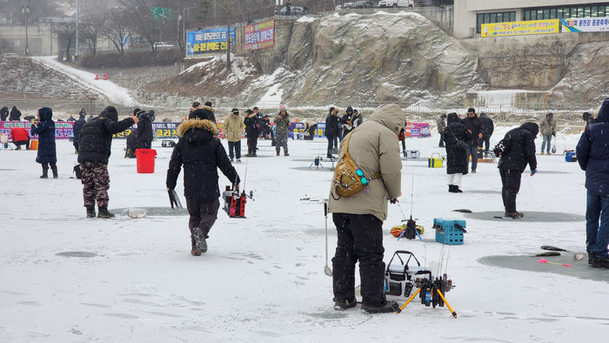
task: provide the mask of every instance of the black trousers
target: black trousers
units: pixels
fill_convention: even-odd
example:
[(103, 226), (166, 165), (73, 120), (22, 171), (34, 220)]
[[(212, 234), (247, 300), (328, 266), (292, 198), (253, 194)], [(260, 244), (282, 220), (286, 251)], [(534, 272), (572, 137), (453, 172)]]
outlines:
[(382, 221), (372, 215), (365, 215), (333, 213), (333, 221), (337, 229), (338, 242), (335, 255), (332, 260), (333, 266), (333, 285), (334, 301), (352, 301), (355, 297), (355, 263), (359, 262), (361, 286), (362, 303), (371, 306), (383, 306), (387, 303), (383, 290), (385, 266), (383, 259), (384, 249), (382, 239)]
[(256, 154), (257, 146), (257, 136), (253, 135), (248, 135), (247, 137), (248, 153), (251, 157), (252, 156), (255, 154)]
[(327, 152), (327, 157), (333, 156), (332, 155), (332, 151), (334, 147), (338, 147), (337, 144), (337, 138), (336, 136), (332, 136), (330, 137), (326, 137), (328, 141)]
[(235, 156), (237, 160), (241, 158), (241, 140), (234, 142), (228, 141), (229, 155), (229, 156), (232, 160)]
[(484, 147), (484, 151), (487, 152), (489, 151), (490, 145), (490, 136), (486, 136), (486, 135), (482, 137), (483, 138), (479, 140), (479, 147)]
[(193, 240), (192, 233), (195, 228), (200, 228), (205, 237), (208, 238), (208, 234), (211, 228), (216, 221), (219, 208), (219, 200), (215, 199), (210, 202), (204, 202), (199, 200), (186, 198), (187, 208), (190, 215), (189, 222), (189, 227), (191, 234), (191, 240)]
[(510, 213), (516, 212), (516, 199), (521, 183), (521, 177), (522, 173), (518, 170), (499, 168), (500, 172), (502, 184), (502, 195), (505, 212)]

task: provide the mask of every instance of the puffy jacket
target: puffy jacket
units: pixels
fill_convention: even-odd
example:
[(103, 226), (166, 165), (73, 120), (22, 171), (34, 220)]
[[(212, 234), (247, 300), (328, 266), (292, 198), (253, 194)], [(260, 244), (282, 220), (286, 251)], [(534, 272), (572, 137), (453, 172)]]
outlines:
[(484, 112), (480, 116), (480, 120), (482, 124), (483, 129), (482, 130), (483, 137), (489, 137), (493, 134), (494, 128), (494, 124), (492, 119), (488, 117)]
[(479, 133), (482, 133), (483, 127), (479, 117), (478, 117), (476, 113), (473, 117), (466, 117), (461, 120), (464, 125), (470, 130), (471, 134), (471, 138), (467, 142), (469, 146), (478, 146)]
[(144, 142), (151, 142), (153, 139), (153, 132), (152, 119), (148, 113), (142, 113), (139, 118), (137, 126), (137, 131), (136, 136), (139, 141)]
[(606, 134), (609, 130), (609, 97), (603, 103), (598, 113), (595, 123), (587, 126), (578, 143), (576, 150), (577, 160), (582, 170), (586, 172), (586, 178), (585, 185), (586, 189), (597, 195), (609, 195), (609, 135)]
[(13, 141), (17, 142), (22, 141), (27, 141), (29, 138), (28, 132), (25, 128), (19, 127), (13, 127), (10, 132), (12, 137)]
[(114, 107), (108, 105), (99, 116), (90, 121), (87, 121), (82, 128), (80, 135), (78, 163), (91, 162), (100, 162), (106, 165), (111, 154), (111, 146), (113, 134), (121, 132), (132, 126), (135, 121), (130, 117), (118, 122), (118, 113)]
[(9, 115), (9, 111), (7, 107), (5, 106), (0, 109), (0, 120), (2, 121), (6, 121)]
[(338, 136), (339, 130), (339, 119), (337, 116), (339, 110), (335, 108), (330, 111), (330, 112), (326, 118), (325, 127), (325, 136), (329, 138), (333, 138), (337, 136)]
[(286, 114), (284, 118), (280, 118), (280, 117), (281, 112), (278, 114), (274, 121), (275, 125), (276, 123), (276, 128), (275, 133), (278, 135), (288, 135), (289, 133), (289, 123), (290, 125), (289, 113), (285, 110)]
[(55, 135), (56, 133), (55, 124), (52, 118), (52, 108), (44, 107), (38, 110), (40, 118), (40, 125), (31, 125), (31, 133), (39, 136), (39, 143), (36, 162), (41, 163), (57, 163)]
[(244, 124), (244, 119), (240, 116), (236, 116), (235, 118), (232, 114), (224, 118), (222, 128), (223, 126), (223, 134), (226, 139), (231, 142), (236, 142), (242, 139)]
[(498, 168), (517, 170), (522, 173), (525, 169), (527, 164), (529, 164), (531, 170), (537, 169), (537, 165), (535, 153), (535, 145), (534, 140), (539, 131), (538, 125), (536, 123), (526, 122), (519, 127), (508, 131), (504, 137), (510, 140), (509, 148), (508, 152), (502, 155), (498, 164)]
[[(389, 104), (380, 107), (375, 110), (369, 120), (362, 124), (352, 132), (347, 150), (359, 168), (363, 171), (364, 175), (369, 178), (377, 173), (381, 175), (379, 179), (370, 180), (367, 186), (367, 190), (363, 190), (349, 197), (339, 197), (333, 193), (333, 186), (331, 192), (329, 203), (329, 211), (333, 213), (366, 214), (371, 214), (383, 221), (387, 218), (388, 201), (387, 196), (391, 199), (397, 199), (401, 194), (401, 173), (402, 165), (398, 137), (399, 132), (404, 128), (405, 118), (403, 111), (397, 104)], [(339, 152), (339, 162), (343, 157), (345, 148), (343, 139)]]
[(12, 110), (10, 112), (9, 121), (19, 121), (22, 114), (21, 113), (16, 107), (17, 106), (13, 106)]
[(214, 112), (215, 111), (212, 107), (208, 106), (203, 106), (195, 111), (191, 111), (188, 118), (191, 119), (200, 119), (202, 120), (207, 119), (212, 121), (216, 123)]
[(257, 137), (259, 133), (257, 125), (258, 121), (257, 116), (253, 113), (249, 114), (246, 114), (246, 116), (243, 120), (245, 127), (247, 137)]
[(447, 125), (444, 130), (444, 137), (445, 147), (447, 154), (447, 174), (463, 173), (464, 175), (468, 173), (468, 157), (467, 152), (462, 150), (457, 147), (457, 140), (461, 140), (467, 143), (471, 138), (471, 134), (466, 126), (461, 121), (456, 113), (450, 113), (447, 118)]
[(542, 135), (555, 135), (556, 133), (556, 122), (553, 118), (551, 119), (550, 119), (547, 114), (542, 120), (539, 126), (540, 131)]
[(443, 133), (443, 129), (444, 130), (446, 126), (446, 121), (445, 123), (444, 117), (443, 119), (441, 115), (437, 120), (437, 129), (439, 133)]
[(85, 115), (80, 115), (79, 119), (77, 120), (76, 121), (73, 126), (73, 130), (74, 140), (77, 141), (79, 140), (81, 129), (82, 131), (82, 128), (86, 122), (85, 117)]
[(211, 202), (220, 196), (218, 184), (218, 167), (232, 183), (239, 183), (240, 179), (235, 169), (232, 165), (220, 140), (215, 137), (219, 132), (214, 122), (208, 120), (191, 119), (179, 125), (177, 131), (180, 138), (173, 150), (167, 173), (166, 184), (167, 188), (174, 190), (182, 164), (184, 168), (184, 196), (188, 199), (193, 199), (204, 202)]

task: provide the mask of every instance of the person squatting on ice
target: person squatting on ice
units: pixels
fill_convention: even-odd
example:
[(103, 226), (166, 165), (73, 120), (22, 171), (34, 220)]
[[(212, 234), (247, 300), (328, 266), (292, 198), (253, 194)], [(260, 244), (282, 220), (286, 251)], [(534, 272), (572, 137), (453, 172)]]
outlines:
[(25, 145), (26, 149), (29, 150), (30, 148), (30, 137), (28, 132), (25, 128), (21, 127), (13, 127), (10, 132), (13, 140), (13, 144), (17, 145), (15, 150), (21, 150), (21, 145)]
[(449, 113), (447, 121), (448, 125), (445, 127), (443, 136), (447, 155), (446, 161), (447, 169), (447, 175), (448, 191), (452, 193), (462, 193), (461, 186), (463, 176), (468, 173), (468, 154), (467, 150), (463, 150), (457, 145), (457, 141), (460, 140), (467, 143), (471, 138), (471, 133), (465, 125), (461, 121), (456, 113)]
[[(352, 131), (351, 137), (343, 139), (339, 152), (339, 161), (343, 159), (345, 148), (368, 181), (366, 188), (350, 196), (336, 195), (333, 184), (329, 201), (329, 212), (333, 214), (333, 221), (336, 226), (338, 238), (336, 252), (333, 260), (333, 291), (336, 310), (345, 310), (356, 306), (355, 289), (355, 263), (359, 262), (360, 276), (361, 280), (362, 310), (371, 313), (395, 312), (399, 307), (397, 303), (387, 301), (383, 289), (385, 269), (382, 224), (387, 217), (388, 207), (388, 198), (393, 204), (401, 194), (401, 173), (402, 165), (398, 140), (398, 133), (404, 128), (405, 118), (403, 111), (397, 104), (387, 104), (376, 109), (370, 119)], [(347, 140), (348, 147), (344, 147)]]
[(134, 116), (118, 121), (118, 111), (112, 106), (108, 106), (102, 111), (100, 115), (92, 120), (85, 123), (82, 128), (79, 139), (79, 148), (78, 161), (81, 166), (81, 181), (83, 185), (83, 197), (88, 219), (96, 216), (95, 209), (96, 200), (99, 211), (98, 218), (111, 218), (116, 215), (108, 211), (109, 196), (107, 192), (110, 186), (110, 181), (107, 166), (109, 158), (111, 154), (111, 146), (113, 134), (124, 131), (133, 125), (138, 123), (138, 118)]
[(514, 219), (522, 218), (525, 215), (517, 211), (516, 206), (516, 198), (520, 188), (521, 182), (521, 175), (525, 170), (527, 164), (529, 164), (532, 177), (537, 171), (537, 163), (535, 155), (535, 138), (539, 131), (538, 124), (530, 122), (526, 122), (519, 127), (511, 130), (506, 133), (503, 141), (510, 140), (506, 144), (506, 150), (500, 158), (498, 163), (502, 184), (502, 195), (505, 212), (504, 216)]
[(609, 137), (609, 98), (606, 98), (598, 112), (595, 123), (587, 126), (578, 143), (576, 150), (577, 161), (586, 176), (585, 187), (587, 191), (586, 216), (586, 248), (591, 266), (595, 268), (609, 268), (609, 258), (607, 249), (609, 244)]
[(37, 162), (42, 164), (42, 174), (39, 178), (48, 178), (49, 163), (53, 174), (53, 178), (57, 179), (58, 177), (57, 165), (56, 164), (57, 160), (55, 136), (55, 123), (52, 119), (52, 109), (48, 107), (38, 108), (37, 120), (31, 127), (31, 131), (32, 135), (39, 135), (39, 143), (36, 161)]
[(233, 184), (237, 190), (240, 179), (235, 169), (232, 165), (220, 140), (215, 137), (218, 133), (218, 129), (214, 122), (208, 119), (201, 120), (195, 118), (181, 123), (177, 129), (179, 140), (173, 150), (167, 173), (166, 182), (167, 191), (175, 190), (178, 176), (183, 164), (184, 170), (184, 194), (190, 216), (188, 226), (191, 234), (192, 256), (199, 256), (207, 251), (207, 241), (209, 232), (216, 220), (218, 211), (220, 205), (219, 201), (220, 193), (218, 185), (218, 167)]

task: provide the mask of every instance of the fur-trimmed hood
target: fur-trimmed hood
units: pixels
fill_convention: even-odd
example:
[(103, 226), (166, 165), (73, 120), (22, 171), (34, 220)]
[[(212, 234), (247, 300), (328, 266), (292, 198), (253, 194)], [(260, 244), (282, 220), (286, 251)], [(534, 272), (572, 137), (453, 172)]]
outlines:
[(214, 136), (218, 134), (219, 131), (216, 125), (213, 121), (205, 119), (204, 120), (198, 119), (190, 119), (178, 125), (177, 132), (179, 137), (184, 137), (186, 132), (193, 128), (202, 129), (206, 130), (211, 132)]
[(331, 115), (335, 116), (339, 113), (339, 109), (336, 108), (331, 111)]

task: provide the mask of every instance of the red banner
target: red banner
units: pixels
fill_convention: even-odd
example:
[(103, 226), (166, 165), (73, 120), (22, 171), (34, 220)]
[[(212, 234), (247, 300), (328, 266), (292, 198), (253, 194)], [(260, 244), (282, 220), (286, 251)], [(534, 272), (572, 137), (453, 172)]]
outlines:
[(274, 19), (268, 21), (256, 24), (246, 26), (245, 31), (245, 40), (244, 49), (247, 51), (262, 49), (274, 46)]

